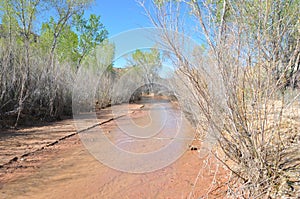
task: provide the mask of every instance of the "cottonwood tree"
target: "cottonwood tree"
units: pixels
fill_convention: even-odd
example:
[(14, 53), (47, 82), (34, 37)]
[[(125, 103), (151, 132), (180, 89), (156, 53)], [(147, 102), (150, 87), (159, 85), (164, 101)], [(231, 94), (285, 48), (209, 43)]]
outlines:
[[(57, 59), (61, 62), (68, 62), (76, 64), (78, 59), (79, 59), (79, 54), (75, 51), (78, 47), (78, 35), (72, 30), (70, 25), (66, 25), (63, 29), (57, 42), (57, 53), (56, 51)], [(53, 17), (50, 17), (50, 21), (47, 23), (43, 23), (42, 26), (41, 36), (39, 38), (40, 45), (44, 53), (48, 53), (51, 46), (53, 42), (53, 32), (55, 24), (54, 21)]]
[[(57, 49), (61, 35), (66, 29), (68, 23), (70, 23), (73, 16), (83, 11), (83, 9), (87, 7), (92, 1), (88, 0), (76, 0), (72, 1), (66, 0), (57, 0), (53, 1), (50, 1), (48, 5), (53, 10), (57, 17), (50, 18), (50, 23), (48, 27), (52, 29), (50, 31), (52, 34), (52, 42), (49, 53), (49, 60), (50, 68), (48, 78), (49, 76), (49, 85), (58, 80), (52, 72), (57, 70), (55, 64), (57, 52), (56, 53)], [(56, 97), (58, 88), (54, 86), (50, 86), (50, 92), (49, 107), (50, 117), (55, 115), (55, 110), (54, 104), (60, 103)]]
[[(2, 22), (1, 27), (1, 38), (8, 38), (8, 47), (13, 46), (13, 40), (16, 36), (17, 33), (19, 29), (19, 25), (17, 20), (16, 17), (16, 13), (11, 2), (9, 1), (4, 1), (0, 3), (0, 6), (1, 10), (0, 10)], [(11, 50), (12, 49), (8, 50), (11, 51)]]
[(56, 19), (53, 26), (53, 39), (51, 48), (50, 53), (51, 66), (53, 67), (54, 55), (56, 54), (54, 53), (58, 43), (58, 39), (64, 28), (67, 24), (71, 20), (73, 16), (83, 11), (83, 9), (87, 7), (92, 1), (90, 0), (76, 0), (72, 1), (66, 0), (54, 0), (49, 3), (50, 6), (54, 11), (58, 17)]
[(161, 68), (161, 57), (160, 53), (157, 49), (153, 48), (149, 50), (151, 51), (149, 52), (144, 52), (140, 50), (137, 50), (133, 53), (132, 54), (130, 59), (128, 59), (128, 65), (134, 67), (138, 68), (140, 70), (142, 75), (144, 79), (145, 84), (148, 85), (149, 92), (153, 92), (153, 87), (152, 87), (154, 82), (159, 76), (159, 71)]
[(84, 57), (93, 50), (93, 49), (107, 38), (108, 32), (103, 25), (100, 20), (100, 16), (97, 16), (93, 14), (91, 14), (88, 20), (84, 18), (84, 12), (82, 12), (75, 15), (74, 14), (73, 21), (73, 26), (74, 24), (76, 30), (79, 35), (79, 42), (78, 47), (76, 51), (79, 55), (77, 66), (77, 70), (80, 65)]

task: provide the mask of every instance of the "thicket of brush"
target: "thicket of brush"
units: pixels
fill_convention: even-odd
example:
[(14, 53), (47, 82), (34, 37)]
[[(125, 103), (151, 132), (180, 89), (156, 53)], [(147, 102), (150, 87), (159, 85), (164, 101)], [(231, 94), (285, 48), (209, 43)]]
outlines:
[[(224, 0), (222, 1), (154, 1), (153, 9), (149, 11), (143, 3), (141, 3), (155, 26), (162, 29), (159, 43), (174, 54), (170, 57), (176, 67), (176, 75), (173, 81), (180, 104), (190, 116), (204, 142), (203, 143), (230, 171), (229, 179), (226, 185), (226, 196), (234, 198), (296, 198), (300, 196), (300, 99), (299, 95), (300, 69), (300, 24), (299, 1), (236, 1)], [(195, 48), (192, 54), (186, 55), (187, 39), (181, 36), (183, 32), (204, 41), (204, 47)]]
[[(31, 124), (35, 123), (39, 120), (54, 120), (59, 119), (63, 116), (72, 116), (72, 91), (75, 77), (78, 69), (82, 67), (84, 61), (88, 59), (88, 55), (99, 44), (108, 44), (104, 41), (107, 36), (107, 32), (100, 20), (100, 16), (90, 15), (90, 19), (85, 19), (83, 15), (85, 9), (90, 5), (91, 1), (86, 0), (66, 1), (42, 1), (38, 0), (22, 1), (9, 1), (0, 2), (0, 15), (2, 24), (0, 26), (0, 124), (2, 127), (17, 126), (20, 122), (23, 124)], [(44, 19), (43, 12), (46, 10), (50, 10), (54, 17), (47, 15), (48, 19)], [(103, 81), (111, 81), (112, 75), (103, 76)], [(102, 99), (102, 95), (98, 95), (102, 100), (103, 106), (108, 104), (107, 99)], [(85, 69), (92, 71), (94, 66)], [(113, 54), (109, 49), (108, 53)]]

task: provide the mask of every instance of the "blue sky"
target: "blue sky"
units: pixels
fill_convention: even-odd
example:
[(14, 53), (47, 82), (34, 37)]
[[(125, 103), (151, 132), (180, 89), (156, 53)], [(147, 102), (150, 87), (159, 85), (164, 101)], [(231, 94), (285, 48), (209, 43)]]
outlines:
[[(112, 37), (123, 32), (138, 28), (151, 27), (153, 26), (149, 20), (145, 15), (144, 9), (134, 0), (96, 0), (89, 9), (84, 12), (87, 17), (91, 14), (101, 15), (101, 21), (109, 33), (108, 37)], [(126, 60), (124, 56), (115, 60), (115, 67), (124, 67), (126, 64)]]
[[(136, 0), (96, 0), (86, 12), (85, 10), (85, 14), (87, 18), (91, 14), (101, 15), (101, 21), (109, 32), (109, 38), (124, 32), (134, 29), (138, 28), (153, 27), (150, 21), (145, 14), (144, 8), (139, 5)], [(127, 61), (125, 60), (126, 55), (122, 57), (117, 57), (114, 63), (115, 67), (122, 67), (126, 66)], [(125, 38), (125, 39), (129, 46), (130, 44), (138, 42), (138, 35), (134, 42), (132, 37)], [(151, 5), (150, 0), (145, 0), (146, 7)], [(162, 65), (171, 65), (167, 62)]]
[(143, 8), (139, 6), (135, 0), (96, 0), (92, 5), (86, 12), (87, 15), (92, 14), (101, 15), (101, 21), (109, 32), (109, 37), (122, 32), (125, 31), (136, 28), (148, 27), (152, 26), (148, 19), (144, 14)]

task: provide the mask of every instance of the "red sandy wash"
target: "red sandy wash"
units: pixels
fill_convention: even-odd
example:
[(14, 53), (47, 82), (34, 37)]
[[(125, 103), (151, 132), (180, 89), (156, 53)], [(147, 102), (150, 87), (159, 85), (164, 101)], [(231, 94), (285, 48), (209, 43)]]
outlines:
[[(85, 149), (80, 140), (78, 134), (59, 142), (54, 145), (33, 153), (22, 159), (5, 166), (0, 169), (0, 198), (104, 198), (128, 198), (132, 199), (137, 198), (168, 198), (172, 199), (181, 198), (223, 198), (228, 173), (216, 159), (212, 157), (199, 158), (199, 154), (197, 150), (187, 150), (180, 159), (167, 167), (150, 173), (140, 174), (132, 174), (119, 171), (109, 168), (98, 161)], [(132, 116), (137, 117), (144, 115), (142, 111), (135, 111)], [(115, 123), (107, 123), (105, 129), (114, 128)], [(201, 143), (194, 141), (193, 146), (199, 147)]]

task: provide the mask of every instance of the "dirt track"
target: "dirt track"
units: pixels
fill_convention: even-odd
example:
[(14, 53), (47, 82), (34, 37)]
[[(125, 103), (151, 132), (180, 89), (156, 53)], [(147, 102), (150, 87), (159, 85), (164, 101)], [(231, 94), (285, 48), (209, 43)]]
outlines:
[[(213, 197), (221, 197), (219, 189), (221, 178), (224, 173), (224, 169), (212, 158), (210, 160), (199, 158), (198, 151), (187, 150), (179, 160), (169, 166), (154, 172), (141, 174), (134, 174), (118, 171), (110, 168), (104, 165), (94, 158), (86, 149), (80, 141), (78, 134), (65, 139), (52, 146), (46, 147), (23, 158), (6, 165), (0, 171), (0, 198), (195, 198), (204, 197), (208, 194)], [(103, 125), (105, 129), (112, 130), (116, 128), (115, 122), (110, 122)], [(145, 116), (145, 111), (136, 111), (130, 115), (137, 118)], [(200, 146), (200, 143), (194, 142), (194, 146)], [(65, 121), (67, 126), (69, 121)], [(61, 127), (65, 126), (62, 122)]]

